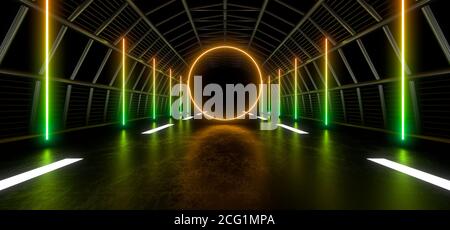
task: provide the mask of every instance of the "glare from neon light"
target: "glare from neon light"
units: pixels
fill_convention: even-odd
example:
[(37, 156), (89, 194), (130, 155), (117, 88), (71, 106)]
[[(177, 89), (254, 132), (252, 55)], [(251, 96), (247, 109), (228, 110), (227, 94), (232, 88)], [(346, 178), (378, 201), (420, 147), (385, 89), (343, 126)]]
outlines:
[(175, 124), (168, 124), (161, 126), (144, 132), (141, 133), (144, 134), (151, 134), (167, 128), (172, 126)]
[(294, 128), (283, 124), (277, 124), (278, 126), (283, 128), (294, 132), (300, 134), (309, 134), (308, 132)]
[(68, 165), (76, 162), (82, 160), (82, 158), (67, 158), (62, 160), (61, 160), (29, 171), (1, 180), (0, 181), (0, 191), (18, 184), (34, 178), (55, 170)]
[(405, 140), (405, 2), (406, 1), (402, 0), (401, 19), (401, 137), (402, 141)]
[(325, 65), (324, 69), (325, 73), (325, 116), (324, 118), (325, 126), (328, 126), (328, 69), (327, 71), (328, 65), (328, 41), (329, 40), (325, 39)]
[(156, 63), (155, 58), (152, 59), (153, 65), (153, 93), (152, 108), (153, 106), (152, 115), (153, 119), (156, 119), (156, 79), (155, 81), (156, 75)]
[(45, 5), (46, 3), (45, 10), (45, 140), (48, 141), (49, 139), (49, 70), (49, 19), (49, 0), (46, 0)]
[(368, 160), (387, 167), (403, 173), (416, 178), (448, 190), (450, 190), (450, 181), (440, 177), (412, 168), (392, 161), (382, 158), (367, 158)]
[(295, 108), (294, 115), (294, 119), (297, 120), (298, 118), (298, 104), (297, 87), (297, 58), (295, 58), (294, 63), (294, 89), (295, 87), (294, 94), (294, 110)]
[(183, 120), (190, 120), (194, 118), (194, 116), (190, 116), (188, 117), (181, 119)]
[(122, 125), (125, 126), (126, 122), (126, 113), (125, 92), (125, 86), (126, 82), (125, 77), (126, 66), (125, 55), (126, 50), (125, 47), (125, 38), (123, 38), (122, 49), (122, 64), (123, 68), (122, 69)]

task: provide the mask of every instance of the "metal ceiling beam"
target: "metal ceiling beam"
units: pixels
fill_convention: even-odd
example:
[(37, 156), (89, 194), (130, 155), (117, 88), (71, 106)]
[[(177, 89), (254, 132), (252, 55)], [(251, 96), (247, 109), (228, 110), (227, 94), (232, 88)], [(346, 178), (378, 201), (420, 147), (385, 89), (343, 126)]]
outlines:
[[(50, 16), (57, 21), (63, 25), (68, 27), (81, 34), (93, 40), (98, 42), (103, 45), (114, 50), (115, 51), (120, 53), (123, 51), (110, 43), (106, 40), (95, 35), (83, 28), (59, 16), (52, 13), (51, 12)], [(43, 10), (40, 6), (35, 3), (31, 2), (28, 0), (19, 0), (21, 3), (34, 9), (38, 11), (43, 12)], [(127, 53), (126, 56), (131, 59), (137, 61), (146, 66), (151, 67), (148, 63), (139, 58)]]
[(442, 51), (446, 57), (448, 63), (450, 64), (450, 47), (444, 33), (443, 32), (431, 9), (428, 5), (422, 8), (423, 15), (424, 14), (426, 19), (436, 38), (440, 46)]
[(77, 7), (73, 13), (69, 16), (68, 20), (72, 22), (73, 21), (85, 10), (86, 10), (93, 1), (94, 0), (85, 0), (82, 4)]
[(264, 66), (267, 62), (285, 43), (296, 31), (300, 28), (315, 11), (321, 5), (324, 0), (318, 0), (314, 5), (303, 17), (295, 27), (285, 38), (278, 46), (269, 56), (263, 63), (262, 65)]
[(182, 0), (183, 5), (187, 15), (192, 27), (193, 31), (194, 32), (197, 39), (200, 47), (202, 47), (202, 44), (200, 39), (195, 25), (191, 14), (190, 11), (189, 7), (188, 6), (186, 0)]
[(176, 1), (177, 0), (173, 0), (169, 1), (155, 8), (154, 8), (150, 11), (144, 14), (146, 15), (146, 16), (151, 14), (167, 6), (168, 5), (169, 5)]
[(102, 25), (96, 30), (95, 34), (98, 35), (108, 27), (122, 12), (128, 5), (129, 4), (125, 3), (108, 19), (109, 20), (104, 21)]
[[(355, 35), (340, 42), (331, 48), (328, 52), (329, 53), (333, 52), (343, 47), (344, 47), (352, 42), (357, 40), (364, 36), (373, 32), (381, 28), (390, 23), (396, 19), (400, 16), (400, 14), (396, 14), (391, 16), (390, 17), (383, 20), (378, 23), (371, 26), (366, 29), (355, 34)], [(409, 12), (418, 8), (420, 8), (426, 5), (432, 1), (433, 0), (423, 0), (419, 2), (418, 2), (407, 9), (406, 12)], [(302, 64), (297, 67), (300, 68), (303, 66), (323, 57), (325, 53), (320, 53), (320, 54), (306, 61)], [(288, 71), (291, 72), (292, 70)]]
[(223, 0), (223, 29), (224, 41), (226, 41), (227, 31), (227, 0)]
[(295, 12), (301, 15), (302, 17), (305, 13), (288, 4), (284, 2), (283, 2), (280, 0), (275, 0), (275, 2)]
[(188, 66), (187, 62), (184, 59), (173, 47), (163, 36), (159, 31), (140, 9), (138, 8), (132, 0), (126, 0), (128, 3), (135, 11), (150, 27), (167, 45), (174, 53), (174, 54), (178, 56), (186, 66)]
[(324, 2), (323, 1), (322, 5), (339, 23), (343, 27), (353, 36), (353, 35), (357, 33), (351, 27), (348, 23), (347, 23), (332, 9)]
[(1, 64), (7, 52), (23, 21), (28, 11), (28, 7), (22, 6), (21, 5), (15, 17), (8, 30), (7, 34), (6, 34), (2, 43), (0, 47), (0, 64)]
[(268, 3), (268, 0), (264, 0), (264, 1), (259, 14), (253, 31), (247, 47), (250, 47), (255, 35), (264, 13)]

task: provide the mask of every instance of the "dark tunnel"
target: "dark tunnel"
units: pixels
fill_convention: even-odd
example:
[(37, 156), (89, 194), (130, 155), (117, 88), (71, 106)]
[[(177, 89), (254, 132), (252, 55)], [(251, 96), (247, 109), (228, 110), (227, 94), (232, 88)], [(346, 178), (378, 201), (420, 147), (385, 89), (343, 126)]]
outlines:
[[(0, 2), (0, 142), (2, 157), (0, 161), (0, 209), (9, 210), (309, 210), (448, 210), (450, 206), (450, 156), (450, 60), (448, 3), (443, 0), (165, 0), (9, 0)], [(197, 89), (194, 83), (195, 76), (202, 76), (202, 86)], [(230, 95), (226, 89), (235, 87)]]

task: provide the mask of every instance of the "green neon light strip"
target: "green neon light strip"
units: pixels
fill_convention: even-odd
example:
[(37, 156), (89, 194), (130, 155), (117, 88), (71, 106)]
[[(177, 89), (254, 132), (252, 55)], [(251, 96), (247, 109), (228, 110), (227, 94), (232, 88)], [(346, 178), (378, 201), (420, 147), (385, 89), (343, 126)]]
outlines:
[(152, 110), (153, 108), (152, 115), (153, 119), (156, 119), (156, 85), (155, 81), (156, 75), (156, 62), (154, 57), (153, 59), (153, 97), (152, 104), (153, 106)]
[(328, 42), (326, 38), (325, 40), (325, 65), (324, 69), (325, 73), (325, 116), (324, 120), (325, 122), (325, 126), (328, 126), (328, 73), (327, 69), (328, 65)]
[(404, 0), (402, 0), (401, 19), (401, 139), (405, 141), (405, 4)]
[(294, 110), (295, 108), (294, 119), (297, 120), (298, 118), (298, 105), (297, 88), (297, 58), (295, 58), (294, 63), (294, 83), (295, 87), (294, 94)]
[(49, 139), (49, 0), (46, 0), (45, 21), (45, 73), (45, 140), (48, 141)]
[(126, 69), (125, 56), (125, 51), (126, 53), (125, 46), (125, 39), (123, 39), (122, 56), (122, 66), (123, 64), (122, 73), (122, 111), (122, 125), (125, 126), (126, 122), (126, 114), (125, 91), (125, 73)]
[(172, 116), (172, 71), (173, 70), (169, 69), (169, 116)]
[(181, 86), (182, 82), (182, 76), (180, 75), (179, 83), (180, 87), (179, 94), (180, 98), (179, 109), (180, 114), (182, 111), (182, 84)]
[(271, 81), (270, 83), (271, 79), (270, 74), (268, 77), (268, 97), (267, 106), (268, 112), (271, 112)]
[(278, 114), (280, 118), (281, 114), (281, 69), (278, 69), (278, 80), (279, 88), (278, 97), (278, 101), (279, 105), (278, 106)]

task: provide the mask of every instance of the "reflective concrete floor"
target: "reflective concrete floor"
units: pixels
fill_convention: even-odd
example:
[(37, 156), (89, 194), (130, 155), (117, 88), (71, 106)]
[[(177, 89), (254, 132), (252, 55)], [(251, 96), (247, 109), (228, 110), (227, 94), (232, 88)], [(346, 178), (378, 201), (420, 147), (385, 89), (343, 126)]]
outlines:
[(435, 186), (369, 161), (365, 158), (374, 157), (385, 158), (449, 179), (450, 173), (448, 150), (449, 145), (423, 144), (401, 147), (383, 134), (347, 128), (325, 130), (308, 121), (300, 124), (284, 123), (309, 132), (309, 135), (300, 135), (281, 128), (271, 131), (260, 130), (258, 121), (225, 123), (190, 120), (186, 121), (173, 121), (174, 126), (150, 135), (141, 135), (143, 131), (166, 124), (171, 121), (146, 122), (134, 122), (125, 129), (106, 127), (74, 132), (55, 137), (55, 144), (46, 147), (30, 141), (2, 145), (2, 159), (0, 163), (0, 180), (65, 158), (82, 157), (81, 161), (9, 188), (0, 192), (0, 209), (259, 209), (450, 209), (450, 191)]

